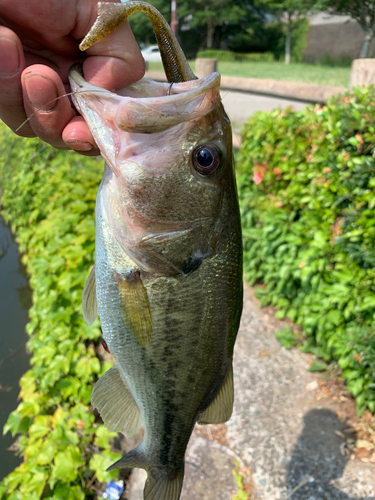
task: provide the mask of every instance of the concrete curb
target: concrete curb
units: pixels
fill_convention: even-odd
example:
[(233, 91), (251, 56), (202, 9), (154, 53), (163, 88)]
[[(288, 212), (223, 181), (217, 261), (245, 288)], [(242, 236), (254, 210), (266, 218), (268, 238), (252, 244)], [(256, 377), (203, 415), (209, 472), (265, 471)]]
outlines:
[[(336, 87), (298, 82), (281, 81), (269, 79), (262, 79), (222, 76), (221, 79), (221, 88), (227, 90), (231, 90), (288, 99), (304, 102), (313, 103), (324, 104), (328, 98), (348, 91), (343, 87)], [(146, 71), (145, 77), (158, 81), (166, 81), (165, 73), (152, 71)]]

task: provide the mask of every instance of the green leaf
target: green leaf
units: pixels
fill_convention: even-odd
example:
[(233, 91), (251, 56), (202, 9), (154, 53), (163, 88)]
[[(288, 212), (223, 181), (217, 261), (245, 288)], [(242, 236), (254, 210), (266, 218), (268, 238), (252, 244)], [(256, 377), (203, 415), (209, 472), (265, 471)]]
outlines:
[(276, 337), (285, 348), (289, 349), (295, 346), (299, 339), (300, 338), (298, 334), (296, 335), (290, 327), (286, 326), (283, 330), (279, 331), (278, 330), (275, 334)]
[(58, 448), (56, 443), (48, 442), (42, 446), (41, 450), (38, 454), (37, 459), (37, 463), (41, 465), (45, 465), (51, 463), (56, 453)]
[(94, 443), (98, 446), (104, 448), (109, 448), (110, 445), (109, 442), (111, 438), (117, 437), (117, 433), (111, 432), (110, 431), (106, 429), (104, 425), (99, 425), (96, 430), (96, 434)]
[(28, 481), (23, 483), (21, 487), (21, 491), (27, 498), (31, 500), (35, 497), (35, 499), (39, 499), (44, 489), (48, 476), (46, 472), (37, 472), (31, 475), (33, 476)]
[(11, 412), (3, 429), (3, 435), (10, 431), (13, 437), (17, 433), (21, 423), (22, 419), (22, 417), (20, 413), (16, 410), (13, 410), (15, 411)]
[(314, 233), (313, 244), (319, 248), (323, 248), (327, 243), (327, 237), (324, 233), (320, 231), (317, 231)]
[(89, 468), (96, 472), (97, 477), (100, 482), (107, 482), (117, 477), (119, 472), (115, 470), (107, 472), (106, 469), (121, 457), (121, 455), (114, 453), (109, 453), (107, 456), (96, 454), (93, 455), (89, 463)]
[(336, 325), (340, 324), (343, 318), (343, 314), (341, 311), (335, 310), (330, 310), (326, 317), (327, 321), (328, 321)]
[(53, 490), (53, 500), (85, 500), (85, 494), (81, 487), (76, 485), (72, 487), (71, 483), (59, 481), (56, 485)]
[(84, 461), (81, 456), (80, 450), (76, 447), (70, 444), (64, 452), (60, 452), (55, 456), (54, 465), (52, 469), (52, 478), (61, 479), (65, 481), (74, 481), (78, 475), (77, 469), (83, 465)]
[(45, 416), (39, 416), (35, 418), (34, 422), (30, 427), (29, 431), (31, 439), (35, 440), (43, 437), (50, 432), (51, 428), (49, 424), (49, 422), (50, 418)]
[(327, 370), (328, 366), (324, 361), (320, 360), (315, 360), (311, 365), (308, 370), (310, 372), (322, 372)]

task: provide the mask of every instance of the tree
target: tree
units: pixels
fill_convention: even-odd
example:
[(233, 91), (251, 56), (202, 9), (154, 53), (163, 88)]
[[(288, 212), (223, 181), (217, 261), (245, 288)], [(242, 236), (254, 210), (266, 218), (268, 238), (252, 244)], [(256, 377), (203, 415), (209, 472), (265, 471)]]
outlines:
[(365, 39), (360, 54), (360, 58), (368, 58), (370, 44), (375, 34), (375, 0), (320, 0), (315, 3), (315, 8), (327, 11), (332, 14), (339, 14), (348, 15), (357, 21), (364, 31)]
[(291, 41), (292, 25), (293, 21), (298, 19), (302, 16), (304, 16), (311, 7), (314, 2), (307, 0), (257, 0), (257, 4), (267, 6), (270, 10), (279, 14), (281, 18), (285, 22), (286, 26), (285, 58), (285, 63), (290, 65), (291, 59)]
[(213, 47), (215, 31), (217, 28), (232, 23), (238, 23), (242, 16), (246, 14), (244, 7), (248, 2), (241, 0), (181, 0), (179, 3), (179, 17), (184, 18), (193, 26), (205, 26), (207, 30), (207, 34), (206, 45), (208, 49)]

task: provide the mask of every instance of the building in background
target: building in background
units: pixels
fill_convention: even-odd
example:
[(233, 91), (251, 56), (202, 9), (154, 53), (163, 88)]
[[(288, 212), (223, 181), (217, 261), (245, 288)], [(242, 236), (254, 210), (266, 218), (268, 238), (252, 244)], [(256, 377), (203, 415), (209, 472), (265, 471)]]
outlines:
[[(347, 58), (348, 60), (358, 58), (364, 41), (364, 32), (359, 23), (348, 16), (330, 15), (324, 12), (308, 16), (310, 27), (307, 39), (307, 46), (304, 53), (304, 59), (308, 61), (315, 61), (323, 59), (327, 56), (337, 60)], [(370, 45), (369, 57), (375, 57), (375, 38)]]

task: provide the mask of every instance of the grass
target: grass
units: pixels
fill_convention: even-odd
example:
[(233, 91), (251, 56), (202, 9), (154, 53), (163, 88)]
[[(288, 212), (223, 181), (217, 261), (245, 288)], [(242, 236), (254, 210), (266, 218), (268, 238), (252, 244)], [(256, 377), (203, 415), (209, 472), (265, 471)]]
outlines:
[[(293, 63), (288, 66), (281, 62), (218, 62), (218, 70), (222, 75), (252, 78), (269, 79), (298, 82), (302, 82), (333, 86), (349, 88), (350, 67), (334, 67), (324, 66), (302, 63)], [(156, 71), (163, 71), (162, 63), (149, 63), (149, 70)], [(193, 71), (195, 65), (192, 61), (191, 64)]]

